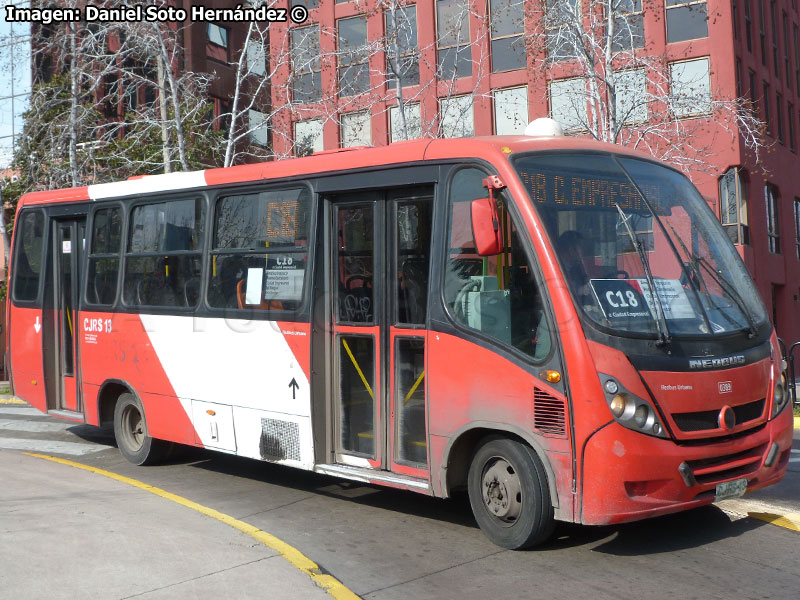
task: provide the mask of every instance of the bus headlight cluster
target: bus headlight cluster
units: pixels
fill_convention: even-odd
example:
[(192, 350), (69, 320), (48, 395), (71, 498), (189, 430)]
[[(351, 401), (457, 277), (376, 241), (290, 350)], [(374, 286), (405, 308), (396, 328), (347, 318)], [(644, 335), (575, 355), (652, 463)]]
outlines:
[(788, 404), (788, 400), (790, 396), (787, 389), (787, 382), (785, 374), (781, 373), (774, 386), (773, 394), (772, 413), (773, 417), (777, 416)]
[(655, 408), (647, 401), (632, 394), (626, 390), (612, 377), (601, 374), (601, 380), (610, 412), (616, 421), (625, 427), (645, 434), (668, 439), (668, 435)]

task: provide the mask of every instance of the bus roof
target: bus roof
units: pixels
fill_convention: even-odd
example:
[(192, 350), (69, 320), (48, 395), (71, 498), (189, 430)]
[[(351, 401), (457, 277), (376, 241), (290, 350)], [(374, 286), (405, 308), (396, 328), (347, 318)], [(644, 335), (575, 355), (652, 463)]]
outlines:
[(38, 204), (102, 200), (139, 195), (162, 191), (194, 189), (225, 184), (275, 180), (357, 169), (461, 158), (482, 158), (495, 162), (505, 160), (512, 154), (520, 152), (562, 150), (607, 152), (650, 158), (647, 154), (618, 145), (604, 143), (581, 137), (533, 137), (520, 135), (438, 139), (424, 139), (400, 142), (373, 148), (350, 148), (316, 153), (308, 157), (288, 159), (197, 171), (135, 177), (124, 181), (28, 193), (22, 196), (18, 206)]

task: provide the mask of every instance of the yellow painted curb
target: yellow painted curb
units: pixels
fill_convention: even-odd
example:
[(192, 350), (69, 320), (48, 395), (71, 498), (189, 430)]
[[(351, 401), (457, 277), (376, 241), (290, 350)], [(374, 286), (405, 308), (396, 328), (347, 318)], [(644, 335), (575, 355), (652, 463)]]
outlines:
[(794, 419), (794, 428), (796, 429), (800, 429), (800, 416), (795, 416)]
[(800, 532), (800, 514), (794, 513), (788, 513), (784, 515), (780, 515), (769, 513), (748, 512), (748, 516), (765, 522), (792, 530), (796, 532)]
[(68, 460), (47, 455), (25, 452), (26, 455), (73, 467), (107, 477), (133, 486), (169, 500), (226, 524), (250, 536), (266, 546), (276, 551), (293, 566), (310, 577), (314, 583), (323, 589), (336, 600), (361, 600), (358, 596), (333, 576), (322, 572), (318, 565), (295, 548), (276, 537), (245, 522), (167, 491), (128, 477)]
[(27, 402), (18, 398), (14, 397), (10, 397), (8, 398), (0, 398), (0, 404), (12, 404), (16, 405), (18, 404), (20, 405), (27, 404)]

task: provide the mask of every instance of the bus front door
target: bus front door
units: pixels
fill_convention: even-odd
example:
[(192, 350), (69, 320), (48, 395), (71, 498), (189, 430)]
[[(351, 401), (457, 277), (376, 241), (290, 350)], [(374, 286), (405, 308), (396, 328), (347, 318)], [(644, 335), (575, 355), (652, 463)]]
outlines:
[(46, 279), (43, 332), (45, 377), (47, 384), (48, 410), (76, 413), (83, 411), (80, 397), (77, 336), (78, 328), (78, 306), (81, 278), (82, 259), (85, 241), (85, 217), (53, 220), (52, 275)]
[(427, 448), (425, 367), (427, 334), (425, 327), (427, 312), (433, 188), (411, 188), (405, 190), (338, 195), (329, 204), (331, 249), (329, 267), (332, 318), (330, 362), (333, 448), (337, 464), (384, 470), (427, 479)]

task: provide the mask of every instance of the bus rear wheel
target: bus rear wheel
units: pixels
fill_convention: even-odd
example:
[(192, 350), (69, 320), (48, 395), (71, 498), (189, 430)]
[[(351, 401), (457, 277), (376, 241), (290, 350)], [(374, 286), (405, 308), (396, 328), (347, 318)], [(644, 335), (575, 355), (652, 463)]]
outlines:
[(514, 440), (504, 439), (492, 439), (480, 446), (473, 457), (468, 476), (468, 493), (473, 513), (481, 529), (492, 542), (502, 547), (515, 550), (532, 547), (547, 540), (554, 529), (554, 513), (550, 496), (546, 473), (540, 459), (530, 447)]
[(118, 447), (122, 455), (130, 462), (136, 465), (143, 465), (154, 464), (163, 458), (168, 447), (167, 442), (155, 439), (149, 436), (143, 408), (137, 398), (132, 393), (124, 393), (119, 397), (115, 406), (114, 417), (114, 433)]

